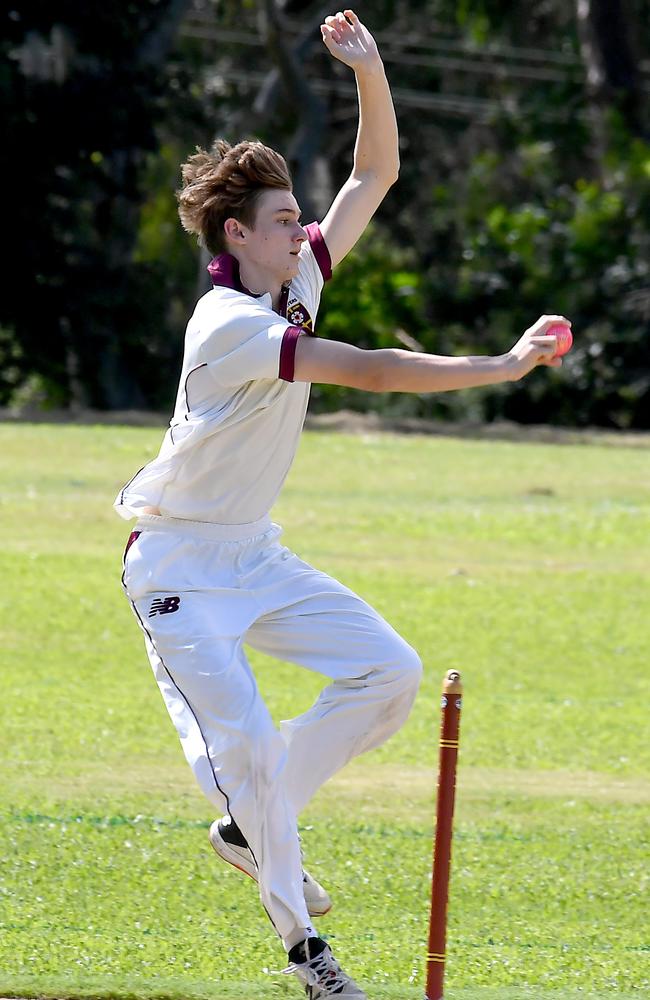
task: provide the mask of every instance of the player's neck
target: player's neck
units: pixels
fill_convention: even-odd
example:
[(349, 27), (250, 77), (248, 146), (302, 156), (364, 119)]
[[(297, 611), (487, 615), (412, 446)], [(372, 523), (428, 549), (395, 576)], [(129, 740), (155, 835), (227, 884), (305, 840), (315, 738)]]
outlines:
[(240, 278), (243, 286), (255, 295), (261, 295), (267, 293), (271, 294), (273, 309), (277, 311), (279, 307), (282, 290), (282, 282), (280, 278), (270, 273), (266, 270), (245, 259), (239, 258)]

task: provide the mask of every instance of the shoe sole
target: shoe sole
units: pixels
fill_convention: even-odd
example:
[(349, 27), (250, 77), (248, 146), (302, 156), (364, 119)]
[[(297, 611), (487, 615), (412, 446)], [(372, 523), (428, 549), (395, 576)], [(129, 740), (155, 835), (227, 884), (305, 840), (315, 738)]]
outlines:
[(222, 859), (257, 883), (257, 869), (251, 870), (251, 866), (246, 866), (246, 862), (221, 836), (216, 823), (210, 828), (209, 835), (210, 843), (215, 851)]
[[(212, 846), (221, 859), (225, 861), (230, 865), (250, 878), (256, 883), (258, 883), (257, 868), (252, 869), (240, 855), (222, 838), (218, 828), (218, 820), (211, 827), (209, 833), (209, 839)], [(310, 917), (316, 917), (324, 916), (331, 911), (333, 903), (331, 904), (325, 909), (320, 909), (316, 911), (308, 910)]]

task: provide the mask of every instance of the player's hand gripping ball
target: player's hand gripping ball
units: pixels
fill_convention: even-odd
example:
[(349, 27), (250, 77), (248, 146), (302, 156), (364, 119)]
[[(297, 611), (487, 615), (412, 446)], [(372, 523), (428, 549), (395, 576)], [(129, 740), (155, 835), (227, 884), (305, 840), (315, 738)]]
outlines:
[(566, 354), (571, 348), (573, 341), (572, 333), (570, 327), (564, 324), (559, 323), (555, 323), (546, 330), (546, 334), (550, 336), (555, 336), (557, 341), (557, 345), (555, 353), (552, 357), (557, 358)]

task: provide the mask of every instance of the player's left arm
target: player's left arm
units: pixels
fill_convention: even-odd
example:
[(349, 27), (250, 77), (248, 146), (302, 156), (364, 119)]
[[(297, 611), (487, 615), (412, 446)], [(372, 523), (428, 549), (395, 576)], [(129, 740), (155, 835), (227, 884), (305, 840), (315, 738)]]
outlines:
[(383, 64), (374, 39), (352, 10), (326, 18), (321, 30), (324, 43), (332, 55), (354, 70), (357, 84), (359, 104), (359, 124), (352, 172), (336, 197), (320, 227), (334, 267), (342, 260), (357, 242), (389, 189), (397, 180), (399, 168), (398, 128), (391, 95)]

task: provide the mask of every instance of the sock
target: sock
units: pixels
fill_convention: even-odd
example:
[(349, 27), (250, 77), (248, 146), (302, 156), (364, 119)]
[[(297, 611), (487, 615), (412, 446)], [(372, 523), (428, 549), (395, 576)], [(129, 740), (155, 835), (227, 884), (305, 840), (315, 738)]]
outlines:
[(288, 956), (290, 961), (296, 964), (302, 964), (316, 957), (322, 953), (327, 946), (325, 941), (317, 937), (310, 937), (289, 949)]

